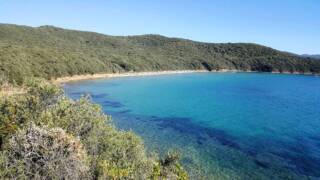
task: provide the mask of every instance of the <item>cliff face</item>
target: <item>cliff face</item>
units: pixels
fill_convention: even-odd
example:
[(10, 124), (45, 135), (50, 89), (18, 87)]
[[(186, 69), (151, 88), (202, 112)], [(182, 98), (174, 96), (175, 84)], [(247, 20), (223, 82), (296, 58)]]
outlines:
[(124, 36), (111, 36), (90, 32), (68, 30), (51, 26), (43, 26), (35, 28), (31, 27), (14, 25), (0, 24), (0, 75), (4, 76), (19, 82), (25, 77), (32, 76), (50, 78), (80, 74), (85, 74), (106, 72), (145, 71), (174, 70), (190, 69), (188, 70), (205, 69), (209, 70), (230, 69), (260, 71), (267, 72), (271, 71), (288, 72), (313, 73), (320, 73), (320, 61), (315, 60), (280, 51), (267, 47), (255, 44), (241, 43), (202, 43), (189, 40), (174, 38), (169, 38), (158, 35)]

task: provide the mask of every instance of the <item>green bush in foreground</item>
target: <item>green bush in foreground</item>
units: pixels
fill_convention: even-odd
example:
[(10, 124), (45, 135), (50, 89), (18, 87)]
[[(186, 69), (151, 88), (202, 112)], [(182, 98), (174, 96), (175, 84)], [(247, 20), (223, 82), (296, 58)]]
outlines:
[(37, 179), (188, 179), (187, 174), (178, 162), (178, 155), (174, 153), (170, 153), (164, 159), (160, 159), (156, 156), (147, 154), (141, 139), (132, 132), (122, 131), (115, 128), (111, 121), (111, 117), (104, 114), (99, 106), (90, 102), (89, 98), (84, 97), (76, 101), (70, 100), (64, 96), (62, 90), (45, 81), (37, 80), (31, 80), (24, 84), (28, 91), (26, 94), (7, 97), (0, 100), (0, 134), (1, 142), (0, 171), (0, 178)]
[(67, 134), (60, 128), (47, 129), (38, 127), (32, 124), (28, 125), (30, 126), (19, 131), (11, 137), (1, 153), (2, 159), (3, 160), (2, 169), (4, 169), (1, 174), (2, 178), (8, 178), (13, 179), (17, 178), (22, 179), (80, 179), (87, 178), (89, 170), (87, 160), (87, 155), (82, 145), (79, 140)]

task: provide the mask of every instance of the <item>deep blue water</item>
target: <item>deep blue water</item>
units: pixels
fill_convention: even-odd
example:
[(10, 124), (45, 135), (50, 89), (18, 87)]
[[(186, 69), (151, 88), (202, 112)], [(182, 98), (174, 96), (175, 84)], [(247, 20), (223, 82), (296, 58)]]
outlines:
[(197, 178), (197, 173), (206, 174), (206, 178), (231, 179), (320, 179), (320, 77), (311, 76), (257, 73), (194, 73), (188, 74), (165, 75), (92, 80), (69, 83), (64, 86), (66, 93), (73, 98), (79, 98), (81, 94), (90, 94), (93, 101), (102, 105), (105, 112), (112, 115), (117, 126), (122, 129), (131, 129), (142, 137), (149, 151), (156, 151), (161, 154), (171, 148), (180, 150), (183, 154), (182, 163), (191, 172), (192, 178)]

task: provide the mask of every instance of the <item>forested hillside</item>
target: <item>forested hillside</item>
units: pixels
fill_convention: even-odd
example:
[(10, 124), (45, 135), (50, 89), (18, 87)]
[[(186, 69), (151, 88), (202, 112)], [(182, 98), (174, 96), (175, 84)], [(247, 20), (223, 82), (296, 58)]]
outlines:
[(315, 55), (304, 54), (300, 56), (314, 59), (318, 59), (319, 60), (320, 59), (320, 55), (315, 54)]
[(184, 39), (172, 38), (156, 35), (126, 36), (111, 36), (90, 32), (86, 32), (63, 29), (51, 26), (43, 26), (35, 28), (31, 27), (4, 24), (0, 24), (0, 75), (4, 78), (15, 81), (19, 83), (23, 81), (23, 78), (32, 76), (39, 77), (43, 77), (47, 79), (64, 76), (69, 76), (77, 74), (85, 74), (107, 72), (142, 71), (183, 70), (205, 69), (210, 70), (229, 69), (263, 71), (267, 72), (272, 71), (284, 71), (306, 73), (320, 73), (320, 62), (318, 61), (275, 50), (267, 47), (255, 44), (239, 43), (202, 43)]

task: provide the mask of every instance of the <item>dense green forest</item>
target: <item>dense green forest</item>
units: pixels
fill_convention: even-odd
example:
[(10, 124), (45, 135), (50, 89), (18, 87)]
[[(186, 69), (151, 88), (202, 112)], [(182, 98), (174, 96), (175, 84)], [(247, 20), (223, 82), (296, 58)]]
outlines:
[(312, 58), (310, 59), (315, 59), (319, 60), (320, 59), (320, 55), (313, 55), (305, 54), (300, 55), (303, 57)]
[(107, 72), (142, 71), (181, 70), (186, 70), (205, 69), (210, 70), (229, 69), (262, 71), (266, 72), (275, 71), (283, 72), (320, 73), (320, 62), (318, 61), (288, 53), (275, 50), (261, 45), (244, 43), (204, 43), (188, 40), (176, 38), (168, 38), (163, 36), (157, 35), (125, 36), (111, 36), (90, 32), (68, 30), (51, 26), (34, 27), (0, 24), (0, 74), (6, 78), (21, 83), (24, 77), (34, 76), (49, 79), (64, 76), (69, 76), (77, 74), (85, 74)]

